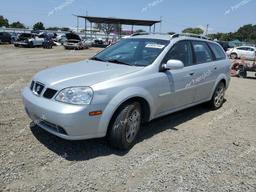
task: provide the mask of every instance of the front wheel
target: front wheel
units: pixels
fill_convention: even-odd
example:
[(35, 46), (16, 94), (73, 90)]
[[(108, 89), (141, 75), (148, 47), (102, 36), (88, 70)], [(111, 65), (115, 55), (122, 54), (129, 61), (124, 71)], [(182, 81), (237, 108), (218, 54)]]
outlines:
[(221, 108), (224, 102), (225, 92), (226, 91), (225, 84), (222, 82), (220, 82), (217, 86), (215, 90), (212, 98), (210, 102), (209, 101), (210, 106), (213, 110), (217, 110), (217, 109)]
[(28, 43), (28, 47), (31, 48), (35, 47), (34, 46), (33, 42), (32, 41)]
[(141, 124), (141, 105), (137, 102), (133, 102), (135, 103), (126, 104), (119, 108), (113, 117), (110, 123), (110, 126), (108, 132), (108, 139), (111, 145), (116, 148), (125, 150), (129, 149), (134, 145), (138, 131), (139, 131)]

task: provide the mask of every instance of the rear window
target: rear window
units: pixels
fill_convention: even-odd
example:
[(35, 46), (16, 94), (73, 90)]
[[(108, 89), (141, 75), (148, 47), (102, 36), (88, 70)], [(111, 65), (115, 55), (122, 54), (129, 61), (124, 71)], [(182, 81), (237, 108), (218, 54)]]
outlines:
[(214, 43), (208, 43), (211, 49), (215, 56), (216, 60), (221, 60), (226, 59), (226, 55), (222, 49), (221, 48), (221, 47)]
[(24, 33), (20, 35), (20, 38), (30, 38), (34, 36), (32, 34), (28, 34)]

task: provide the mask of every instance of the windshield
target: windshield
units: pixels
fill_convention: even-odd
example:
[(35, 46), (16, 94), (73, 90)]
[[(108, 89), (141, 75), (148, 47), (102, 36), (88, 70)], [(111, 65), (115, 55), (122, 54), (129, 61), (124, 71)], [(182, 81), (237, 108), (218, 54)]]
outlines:
[(147, 66), (153, 63), (170, 41), (165, 40), (153, 39), (139, 39), (133, 38), (135, 39), (125, 39), (121, 40), (115, 44), (107, 48), (91, 59), (95, 60), (109, 62), (111, 62), (121, 64), (140, 66)]

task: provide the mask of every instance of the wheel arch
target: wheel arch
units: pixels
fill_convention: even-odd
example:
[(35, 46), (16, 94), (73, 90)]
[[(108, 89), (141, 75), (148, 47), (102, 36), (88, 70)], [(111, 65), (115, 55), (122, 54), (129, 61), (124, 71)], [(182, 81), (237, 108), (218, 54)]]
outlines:
[(112, 119), (116, 114), (119, 109), (124, 105), (128, 103), (135, 102), (139, 102), (141, 105), (143, 117), (143, 122), (145, 122), (150, 121), (152, 117), (152, 113), (153, 99), (149, 92), (142, 88), (129, 88), (127, 89), (122, 91), (113, 98), (111, 100), (106, 107), (101, 118), (100, 125), (100, 129), (104, 129), (102, 131), (106, 134)]
[(211, 94), (211, 99), (213, 95), (215, 90), (219, 83), (223, 82), (226, 89), (227, 89), (229, 85), (229, 81), (227, 77), (223, 74), (221, 74), (217, 79), (214, 86), (212, 91)]

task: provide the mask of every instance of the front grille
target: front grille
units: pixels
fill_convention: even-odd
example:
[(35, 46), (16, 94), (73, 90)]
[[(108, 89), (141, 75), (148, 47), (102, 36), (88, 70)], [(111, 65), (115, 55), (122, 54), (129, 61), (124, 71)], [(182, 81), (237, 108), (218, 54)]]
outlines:
[(33, 93), (39, 96), (40, 96), (44, 88), (44, 85), (38, 82), (35, 82), (34, 85), (33, 89)]
[(31, 91), (33, 91), (34, 85), (34, 83), (36, 82), (32, 81), (30, 87)]
[(47, 88), (43, 95), (43, 97), (47, 98), (48, 99), (52, 99), (57, 92), (57, 90), (52, 89), (48, 88), (48, 90)]

